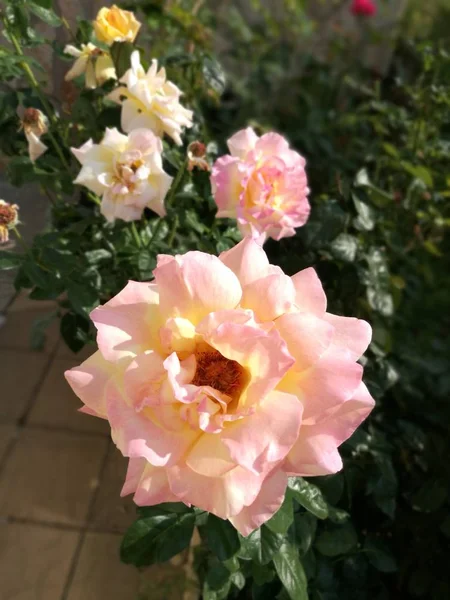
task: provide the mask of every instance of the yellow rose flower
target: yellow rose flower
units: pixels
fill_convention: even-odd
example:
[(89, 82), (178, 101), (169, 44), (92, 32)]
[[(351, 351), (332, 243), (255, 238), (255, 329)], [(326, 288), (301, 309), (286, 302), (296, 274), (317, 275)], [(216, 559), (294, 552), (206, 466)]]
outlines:
[(133, 42), (135, 39), (142, 24), (137, 20), (132, 12), (121, 9), (115, 5), (110, 8), (104, 6), (98, 13), (94, 25), (94, 30), (98, 40), (112, 46), (113, 42)]

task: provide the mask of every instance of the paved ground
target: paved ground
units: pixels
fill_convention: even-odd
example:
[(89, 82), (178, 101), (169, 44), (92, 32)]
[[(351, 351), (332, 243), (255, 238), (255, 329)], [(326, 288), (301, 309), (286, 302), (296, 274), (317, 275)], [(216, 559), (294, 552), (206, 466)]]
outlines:
[(3, 600), (178, 600), (183, 599), (184, 569), (179, 563), (156, 566), (143, 573), (120, 563), (118, 553), (121, 534), (134, 519), (135, 509), (131, 499), (120, 499), (119, 495), (127, 463), (111, 442), (106, 422), (77, 412), (79, 402), (63, 378), (64, 370), (80, 362), (80, 357), (74, 358), (59, 339), (57, 327), (51, 328), (44, 352), (37, 353), (29, 350), (29, 331), (32, 321), (52, 309), (21, 296), (14, 301), (8, 310), (6, 323), (0, 330), (0, 595)]
[[(29, 343), (30, 329), (34, 320), (52, 311), (52, 303), (33, 302), (24, 295), (14, 298), (13, 271), (0, 273), (0, 314), (0, 338), (0, 600), (185, 600), (186, 556), (169, 564), (155, 566), (143, 572), (120, 563), (118, 550), (122, 534), (135, 518), (135, 508), (130, 498), (120, 499), (119, 495), (126, 469), (126, 461), (112, 444), (106, 422), (77, 412), (80, 403), (63, 378), (64, 370), (82, 362), (94, 349), (75, 357), (59, 338), (57, 321), (50, 329), (43, 352), (31, 352)], [(21, 204), (22, 235), (29, 240), (46, 225), (46, 202), (34, 187), (15, 189), (0, 181), (0, 198)], [(8, 246), (17, 251), (13, 242)]]

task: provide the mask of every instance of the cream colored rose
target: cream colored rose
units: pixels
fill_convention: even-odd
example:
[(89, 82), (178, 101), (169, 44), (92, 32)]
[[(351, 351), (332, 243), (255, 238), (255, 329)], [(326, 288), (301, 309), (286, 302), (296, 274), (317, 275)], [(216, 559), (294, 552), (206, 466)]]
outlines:
[(131, 67), (119, 81), (125, 85), (117, 88), (110, 93), (108, 98), (122, 105), (121, 122), (121, 127), (127, 133), (139, 128), (151, 129), (157, 136), (162, 137), (166, 134), (174, 140), (177, 145), (182, 145), (181, 135), (184, 127), (192, 127), (193, 112), (181, 106), (180, 99), (182, 93), (177, 86), (166, 78), (165, 68), (158, 69), (157, 61), (153, 59), (150, 67), (146, 73), (140, 62), (140, 56), (138, 51), (134, 51), (131, 56)]
[(103, 7), (98, 13), (94, 25), (95, 34), (98, 40), (112, 46), (113, 42), (133, 42), (135, 39), (142, 24), (137, 20), (132, 12), (121, 9), (114, 4), (111, 8)]
[(80, 50), (72, 45), (66, 45), (63, 52), (76, 58), (72, 68), (65, 74), (65, 80), (69, 81), (85, 73), (85, 86), (91, 89), (95, 88), (109, 79), (117, 79), (116, 73), (113, 62), (108, 53), (102, 50), (91, 43), (86, 44), (82, 44)]
[(127, 221), (139, 220), (145, 208), (150, 208), (160, 216), (165, 216), (164, 199), (172, 183), (172, 177), (163, 171), (162, 156), (162, 141), (147, 129), (136, 129), (127, 136), (114, 129), (107, 128), (103, 140), (95, 145), (91, 139), (78, 149), (72, 148), (73, 153), (81, 164), (82, 168), (74, 183), (83, 185), (102, 198), (100, 210), (109, 222), (119, 219)]

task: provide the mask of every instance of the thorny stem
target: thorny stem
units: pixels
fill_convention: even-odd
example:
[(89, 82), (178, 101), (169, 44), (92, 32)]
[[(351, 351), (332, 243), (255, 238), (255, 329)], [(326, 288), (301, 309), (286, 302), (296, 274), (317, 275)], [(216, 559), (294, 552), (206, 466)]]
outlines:
[[(20, 65), (25, 75), (33, 88), (36, 92), (49, 118), (52, 125), (56, 127), (58, 122), (55, 116), (54, 110), (41, 90), (39, 83), (35, 77), (33, 72), (24, 59), (20, 64)], [(48, 134), (59, 157), (61, 162), (72, 177), (70, 166), (65, 157), (53, 133), (49, 129)], [(10, 30), (6, 18), (3, 18), (4, 25), (10, 39), (18, 55), (24, 58), (24, 54), (17, 38)]]
[(143, 247), (142, 246), (142, 241), (137, 230), (136, 226), (135, 221), (132, 221), (131, 224), (131, 230), (137, 246), (139, 248)]
[(16, 226), (14, 226), (11, 228), (18, 240), (20, 245), (21, 245), (24, 250), (26, 254), (30, 254), (30, 251), (22, 236)]
[(101, 205), (101, 201), (96, 195), (91, 192), (87, 192), (87, 194), (88, 198), (94, 202), (95, 204), (100, 205)]
[(169, 237), (168, 242), (169, 247), (172, 248), (175, 236), (178, 226), (178, 219), (177, 215), (175, 215), (173, 223)]
[(186, 159), (182, 164), (179, 170), (169, 191), (166, 202), (166, 206), (169, 206), (173, 199), (176, 193), (184, 175), (187, 164), (187, 163)]
[[(184, 175), (188, 161), (184, 160), (178, 172), (170, 189), (165, 203), (168, 208), (173, 199), (180, 185)], [(147, 250), (151, 247), (158, 234), (164, 220), (160, 218), (155, 228), (152, 236), (147, 246)], [(171, 246), (175, 232), (176, 231), (172, 230), (169, 240), (169, 245)], [(177, 221), (175, 221), (176, 225), (177, 227)]]
[(160, 218), (157, 223), (154, 230), (151, 238), (149, 242), (146, 247), (147, 250), (151, 247), (158, 234), (163, 222), (163, 220), (164, 219)]

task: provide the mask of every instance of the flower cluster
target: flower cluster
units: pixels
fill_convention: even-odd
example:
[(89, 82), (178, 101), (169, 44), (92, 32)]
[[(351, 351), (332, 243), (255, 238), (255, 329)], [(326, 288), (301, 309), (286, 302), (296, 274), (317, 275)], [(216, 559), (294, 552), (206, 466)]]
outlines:
[(159, 256), (153, 283), (130, 282), (122, 292), (90, 315), (97, 329), (98, 351), (80, 366), (66, 372), (67, 381), (85, 405), (84, 412), (109, 420), (115, 445), (130, 461), (123, 494), (133, 493), (138, 506), (179, 501), (197, 506), (231, 522), (245, 536), (270, 518), (282, 503), (289, 475), (323, 475), (337, 472), (343, 465), (337, 449), (370, 412), (374, 402), (362, 381), (362, 368), (357, 362), (371, 340), (371, 327), (364, 321), (326, 313), (326, 298), (319, 279), (311, 267), (290, 278), (270, 263), (261, 247), (249, 237), (233, 248), (218, 257), (194, 251), (181, 256)]
[[(139, 51), (133, 51), (130, 68), (120, 80), (121, 84), (109, 95), (109, 99), (121, 104), (121, 126), (126, 135), (115, 129), (107, 130), (100, 144), (94, 144), (91, 139), (79, 148), (72, 151), (83, 167), (74, 182), (83, 185), (101, 197), (101, 213), (111, 222), (118, 218), (128, 221), (139, 220), (145, 207), (149, 208), (161, 216), (165, 215), (164, 199), (173, 180), (165, 173), (162, 166), (162, 137), (166, 134), (178, 144), (182, 144), (181, 136), (183, 128), (192, 126), (192, 112), (180, 104), (181, 91), (171, 82), (167, 80), (164, 68), (159, 70), (155, 59), (146, 73), (141, 65)], [(93, 88), (109, 79), (118, 79), (110, 53), (90, 43), (77, 48), (68, 44), (64, 51), (77, 59), (66, 75), (66, 81), (84, 74), (86, 87)], [(100, 42), (110, 45), (116, 42), (133, 42), (141, 26), (131, 12), (122, 10), (115, 6), (99, 10), (94, 26), (96, 37)]]
[[(211, 184), (219, 216), (236, 219), (245, 240), (217, 257), (200, 252), (159, 256), (152, 283), (130, 282), (119, 294), (90, 314), (97, 331), (98, 351), (81, 365), (66, 372), (67, 381), (84, 404), (82, 411), (108, 420), (116, 446), (130, 460), (122, 495), (133, 493), (138, 506), (180, 501), (198, 507), (229, 521), (246, 536), (276, 513), (284, 498), (288, 477), (334, 474), (343, 465), (337, 448), (371, 411), (374, 402), (362, 381), (362, 367), (357, 362), (370, 342), (371, 328), (365, 321), (333, 315), (326, 311), (326, 297), (315, 271), (310, 268), (290, 277), (271, 264), (261, 246), (268, 237), (278, 240), (295, 234), (295, 229), (306, 223), (310, 210), (304, 158), (278, 133), (258, 135), (249, 127), (228, 139), (229, 155), (220, 157), (212, 167)], [(146, 207), (164, 217), (164, 200), (173, 180), (163, 169), (163, 135), (181, 146), (183, 129), (193, 125), (193, 114), (180, 103), (181, 93), (154, 59), (146, 72), (142, 65), (137, 49), (131, 55), (131, 65), (108, 98), (121, 105), (121, 131), (108, 128), (100, 143), (88, 142), (72, 151), (82, 166), (76, 181), (101, 197), (101, 211), (108, 221), (139, 219)], [(88, 88), (116, 76), (108, 53), (89, 44), (78, 50), (70, 46), (65, 49), (78, 59), (67, 76), (68, 80), (84, 72)], [(95, 26), (97, 38), (105, 44), (134, 39), (140, 26), (131, 14), (114, 7), (100, 10)], [(210, 171), (205, 144), (196, 140), (187, 147), (186, 168)]]

